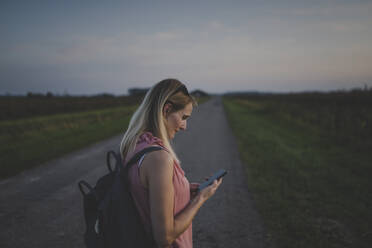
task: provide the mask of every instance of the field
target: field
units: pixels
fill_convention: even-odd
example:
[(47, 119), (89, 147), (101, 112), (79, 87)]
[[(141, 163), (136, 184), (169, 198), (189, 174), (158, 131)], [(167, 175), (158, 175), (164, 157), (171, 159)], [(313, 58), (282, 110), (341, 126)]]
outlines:
[(43, 116), (60, 114), (84, 112), (84, 111), (104, 109), (120, 106), (127, 106), (139, 103), (143, 96), (140, 95), (136, 96), (116, 96), (105, 94), (94, 96), (83, 96), (79, 97), (69, 96), (53, 96), (43, 95), (17, 96), (0, 96), (0, 121), (5, 120), (12, 120), (26, 118), (32, 118), (38, 116)]
[(113, 108), (68, 114), (62, 114), (0, 122), (0, 145), (1, 163), (0, 172), (1, 177), (8, 177), (16, 174), (21, 171), (35, 166), (41, 163), (60, 156), (64, 154), (122, 132), (124, 132), (129, 122), (130, 115), (135, 110), (135, 106), (125, 106)]
[(372, 162), (372, 92), (338, 92), (325, 94), (315, 93), (268, 95), (241, 95), (224, 97), (224, 104), (230, 124), (238, 141), (241, 158), (246, 166), (247, 181), (269, 233), (269, 237), (280, 247), (370, 247), (372, 240), (372, 215), (370, 211), (372, 203)]
[[(130, 117), (144, 96), (127, 96), (117, 97), (105, 96), (85, 97), (47, 97), (43, 96), (23, 97), (0, 97), (0, 107), (2, 111), (0, 115), (0, 178), (5, 178), (13, 176), (22, 171), (36, 166), (51, 159), (59, 157), (67, 153), (118, 134), (124, 133), (129, 123)], [(200, 103), (206, 101), (209, 97), (204, 97), (196, 100)]]

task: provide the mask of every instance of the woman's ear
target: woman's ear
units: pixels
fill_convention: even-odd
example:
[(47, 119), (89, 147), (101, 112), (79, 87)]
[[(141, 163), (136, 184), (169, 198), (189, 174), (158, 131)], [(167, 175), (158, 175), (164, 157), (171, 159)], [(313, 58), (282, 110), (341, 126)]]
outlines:
[(166, 117), (170, 112), (172, 106), (170, 105), (172, 104), (167, 103), (164, 105), (163, 112), (163, 113)]

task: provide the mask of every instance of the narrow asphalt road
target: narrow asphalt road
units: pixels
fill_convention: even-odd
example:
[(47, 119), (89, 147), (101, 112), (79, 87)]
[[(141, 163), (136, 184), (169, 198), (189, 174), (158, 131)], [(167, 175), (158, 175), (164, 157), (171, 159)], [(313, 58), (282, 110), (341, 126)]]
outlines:
[[(63, 247), (84, 247), (82, 236), (85, 229), (82, 208), (82, 197), (77, 185), (78, 180), (84, 179), (93, 184), (98, 178), (106, 172), (105, 159), (106, 151), (116, 148), (122, 139), (120, 135), (44, 164), (14, 177), (0, 182), (0, 247), (24, 248)], [(228, 170), (228, 174), (215, 195), (203, 205), (193, 222), (194, 247), (245, 247), (266, 247), (264, 229), (245, 182), (245, 176), (243, 167), (239, 159), (236, 142), (228, 125), (220, 97), (216, 97), (194, 109), (192, 116), (188, 122), (187, 130), (178, 134), (173, 142), (176, 150), (182, 162), (182, 166), (190, 182), (199, 182), (221, 168)]]

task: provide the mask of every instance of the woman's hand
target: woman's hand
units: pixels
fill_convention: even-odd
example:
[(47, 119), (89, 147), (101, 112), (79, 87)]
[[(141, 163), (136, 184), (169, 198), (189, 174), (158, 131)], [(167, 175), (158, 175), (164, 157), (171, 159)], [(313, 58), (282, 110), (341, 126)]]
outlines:
[(218, 180), (214, 180), (214, 182), (210, 185), (199, 192), (199, 194), (203, 201), (205, 201), (211, 197), (215, 193), (217, 189), (220, 185), (221, 184), (223, 179), (221, 178)]

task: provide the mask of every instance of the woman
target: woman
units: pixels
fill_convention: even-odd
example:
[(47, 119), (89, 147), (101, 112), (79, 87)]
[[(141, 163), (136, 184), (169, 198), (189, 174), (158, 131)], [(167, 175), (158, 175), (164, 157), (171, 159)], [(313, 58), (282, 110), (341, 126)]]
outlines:
[(156, 247), (192, 247), (192, 220), (201, 206), (213, 195), (223, 180), (216, 181), (210, 186), (197, 193), (198, 182), (190, 184), (184, 175), (180, 162), (170, 143), (178, 131), (186, 129), (188, 119), (191, 115), (193, 107), (198, 104), (188, 92), (186, 86), (176, 79), (165, 79), (152, 87), (147, 93), (143, 101), (130, 120), (129, 126), (121, 142), (121, 153), (125, 163), (137, 152), (149, 146), (159, 146), (164, 149), (146, 154), (139, 161), (137, 165), (132, 166), (129, 172), (129, 181), (132, 195), (147, 233), (154, 239)]

